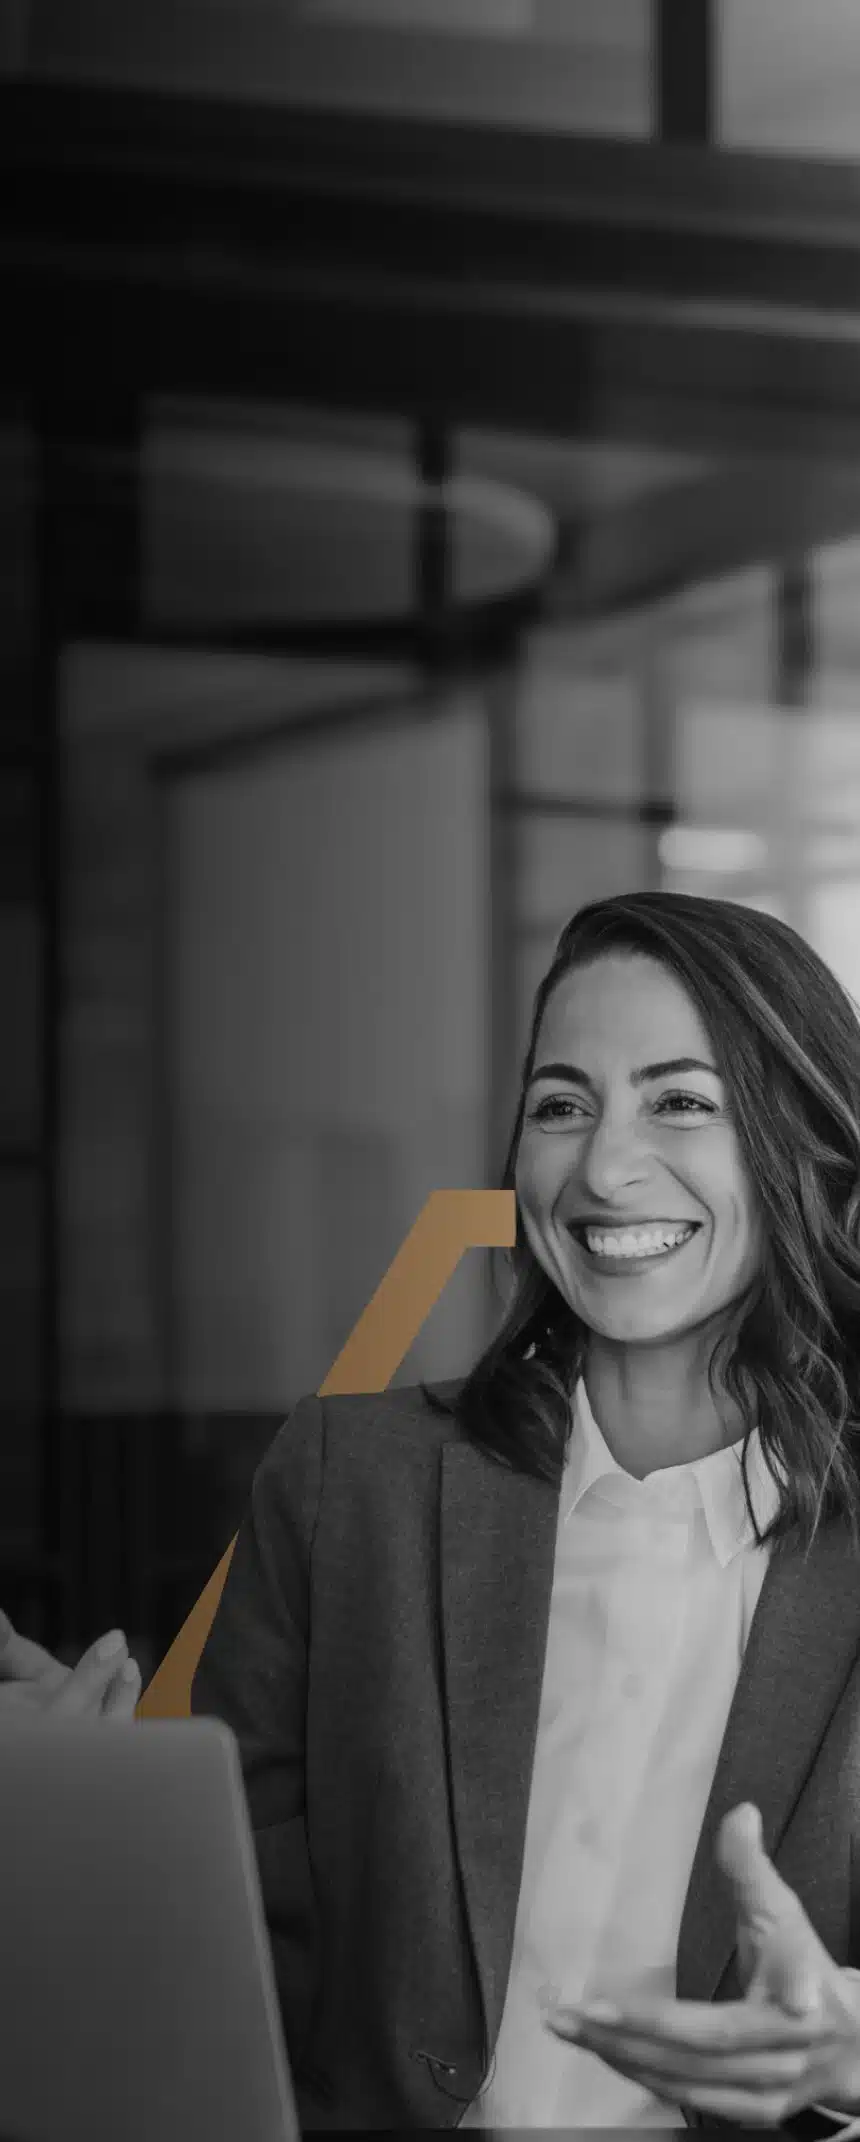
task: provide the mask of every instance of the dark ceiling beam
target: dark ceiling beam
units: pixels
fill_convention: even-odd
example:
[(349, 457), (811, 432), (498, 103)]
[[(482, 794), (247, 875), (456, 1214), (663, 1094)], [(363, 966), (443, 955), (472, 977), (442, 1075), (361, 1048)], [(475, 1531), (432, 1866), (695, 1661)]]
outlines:
[(138, 281), (128, 273), (117, 282), (60, 263), (47, 278), (42, 268), (0, 268), (9, 322), (0, 341), (0, 363), (49, 395), (56, 363), (69, 403), (107, 373), (144, 395), (251, 399), (410, 416), (414, 410), (444, 426), (468, 424), (583, 439), (624, 440), (692, 451), (821, 454), (839, 461), (860, 451), (860, 351), (818, 329), (808, 336), (664, 318), (658, 308), (626, 305), (615, 314), (572, 297), (563, 307), (532, 302), (526, 292), (465, 293), (455, 306), (444, 288), (379, 285), (314, 290), (282, 277), (277, 304), (249, 278), (238, 297), (233, 282), (193, 288), (181, 270)]
[(160, 260), (182, 263), (195, 281), (230, 274), (241, 294), (241, 270), (270, 276), (274, 296), (281, 268), (342, 274), (370, 267), (382, 274), (446, 280), (454, 293), (477, 269), (487, 284), (524, 280), (548, 293), (576, 288), (691, 301), (697, 298), (842, 311), (860, 304), (860, 171), (854, 166), (623, 141), (242, 106), (140, 93), (38, 86), (0, 82), (0, 172), (5, 183), (2, 246), (9, 256), (94, 253), (103, 272), (155, 274)]
[(714, 139), (716, 110), (716, 50), (714, 0), (653, 0), (654, 93), (655, 135), (661, 143), (705, 146)]
[(219, 395), (397, 411), (432, 424), (471, 422), (588, 437), (629, 437), (698, 447), (841, 454), (860, 445), (860, 174), (856, 169), (664, 147), (232, 107), (198, 100), (6, 84), (0, 91), (1, 270), (4, 301), (0, 388), (49, 390), (59, 368), (71, 396), (107, 371), (140, 394)]

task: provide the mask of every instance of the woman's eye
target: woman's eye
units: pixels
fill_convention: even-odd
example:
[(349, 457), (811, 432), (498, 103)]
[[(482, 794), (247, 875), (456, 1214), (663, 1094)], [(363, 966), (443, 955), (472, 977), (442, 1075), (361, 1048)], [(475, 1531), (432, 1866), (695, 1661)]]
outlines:
[(715, 1113), (714, 1105), (698, 1095), (680, 1092), (662, 1095), (656, 1105), (658, 1112), (665, 1112), (665, 1108), (679, 1108), (683, 1114), (691, 1110), (700, 1111), (711, 1115)]
[(571, 1111), (580, 1106), (571, 1096), (564, 1097), (550, 1097), (538, 1103), (532, 1112), (532, 1118), (539, 1122), (569, 1119)]
[[(583, 1119), (583, 1104), (572, 1096), (549, 1096), (538, 1103), (531, 1112), (531, 1120), (541, 1123), (577, 1122)], [(661, 1116), (674, 1111), (684, 1115), (701, 1112), (711, 1116), (716, 1113), (715, 1105), (698, 1095), (682, 1092), (674, 1092), (661, 1095), (655, 1104), (655, 1112)]]

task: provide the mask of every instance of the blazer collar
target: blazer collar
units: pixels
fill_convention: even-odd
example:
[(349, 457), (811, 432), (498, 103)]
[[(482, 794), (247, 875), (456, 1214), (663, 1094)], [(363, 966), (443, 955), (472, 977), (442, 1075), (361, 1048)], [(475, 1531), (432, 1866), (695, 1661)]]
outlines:
[[(440, 1520), (442, 1633), (454, 1832), (483, 2011), (487, 2058), (500, 2026), (510, 1967), (549, 1622), (559, 1505), (559, 1490), (501, 1466), (464, 1440), (443, 1445)], [(678, 1991), (681, 1998), (711, 1999), (733, 1957), (734, 1925), (726, 1885), (713, 1858), (713, 1843), (721, 1817), (742, 1799), (753, 1799), (762, 1811), (765, 1847), (773, 1855), (783, 1837), (860, 1644), (860, 1588), (849, 1540), (841, 1526), (821, 1531), (807, 1561), (789, 1545), (772, 1554), (755, 1613), (692, 1871), (678, 1945)]]

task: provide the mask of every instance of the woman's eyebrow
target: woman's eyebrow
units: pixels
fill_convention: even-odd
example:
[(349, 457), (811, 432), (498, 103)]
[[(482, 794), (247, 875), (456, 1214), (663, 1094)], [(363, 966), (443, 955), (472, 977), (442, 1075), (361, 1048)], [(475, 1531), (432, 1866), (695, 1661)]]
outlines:
[[(720, 1077), (716, 1066), (704, 1060), (691, 1057), (680, 1057), (643, 1066), (631, 1072), (631, 1084), (637, 1086), (648, 1081), (671, 1075), (703, 1070), (713, 1076)], [(558, 1061), (538, 1066), (533, 1072), (529, 1081), (529, 1086), (542, 1079), (553, 1078), (584, 1086), (592, 1092), (596, 1091), (595, 1084), (584, 1070), (574, 1064)]]

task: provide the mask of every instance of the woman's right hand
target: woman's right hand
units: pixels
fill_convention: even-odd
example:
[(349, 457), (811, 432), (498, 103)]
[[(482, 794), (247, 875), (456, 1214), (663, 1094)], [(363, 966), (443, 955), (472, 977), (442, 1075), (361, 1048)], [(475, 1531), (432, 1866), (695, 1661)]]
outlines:
[(65, 1665), (39, 1645), (22, 1636), (0, 1610), (0, 1726), (47, 1716), (56, 1719), (106, 1718), (125, 1721), (132, 1718), (141, 1693), (141, 1676), (137, 1663), (129, 1658), (126, 1640), (121, 1631), (114, 1631), (91, 1645), (74, 1668)]

